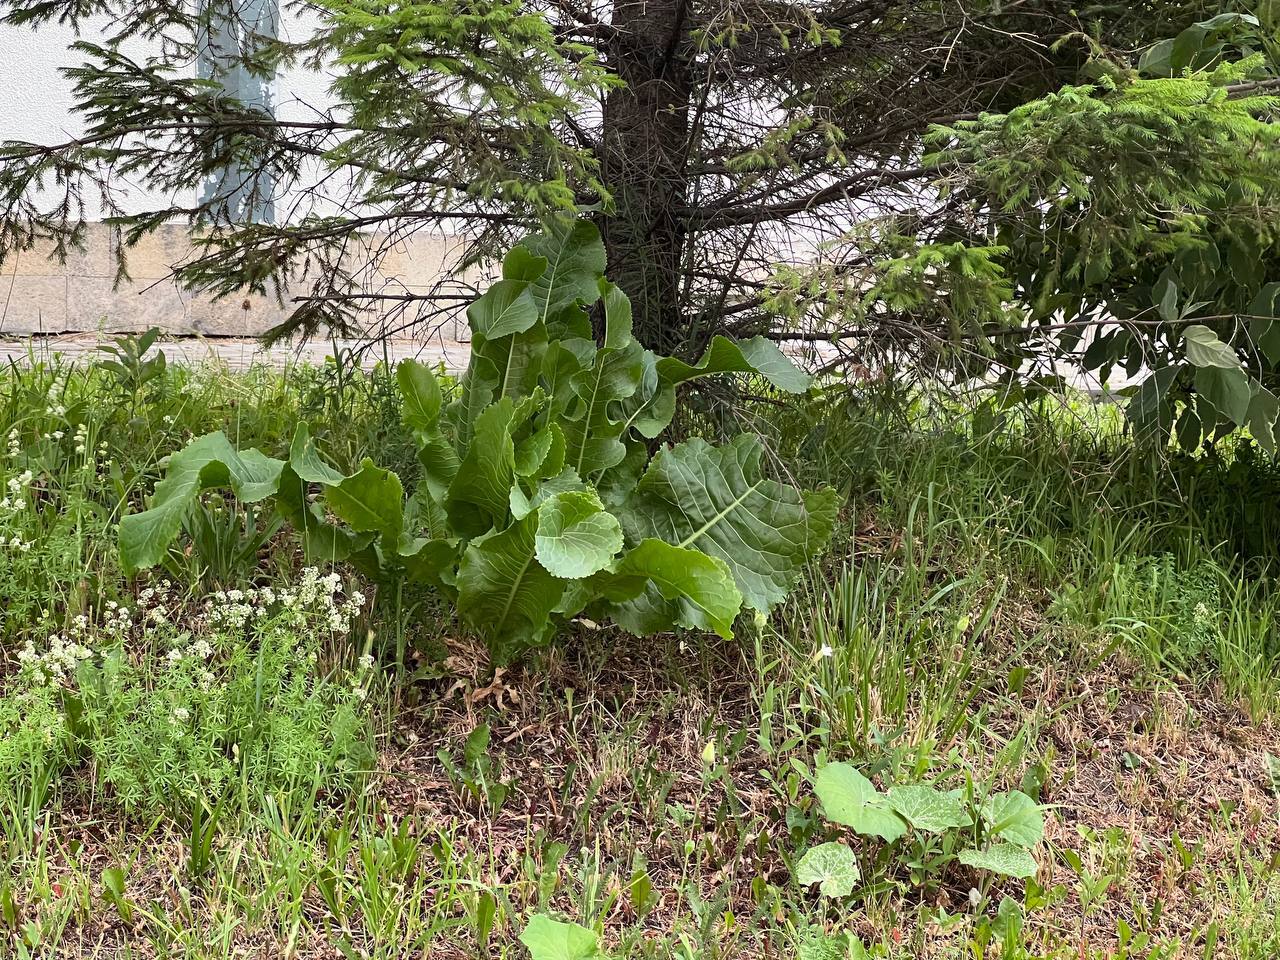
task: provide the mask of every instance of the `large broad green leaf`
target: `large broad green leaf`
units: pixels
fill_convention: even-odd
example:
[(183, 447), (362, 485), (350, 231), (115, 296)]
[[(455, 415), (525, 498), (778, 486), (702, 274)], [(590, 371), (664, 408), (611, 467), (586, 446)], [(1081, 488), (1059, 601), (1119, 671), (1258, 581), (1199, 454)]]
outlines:
[(489, 641), (495, 656), (501, 659), (516, 649), (541, 644), (549, 638), (552, 627), (551, 615), (560, 599), (566, 582), (553, 576), (535, 559), (538, 512), (532, 512), (501, 532), (489, 534), (472, 541), (464, 552), (457, 578), (459, 612), (467, 622)]
[(672, 357), (661, 358), (657, 362), (657, 370), (663, 380), (672, 385), (708, 375), (733, 372), (754, 373), (763, 377), (779, 389), (792, 393), (803, 393), (811, 386), (811, 377), (792, 363), (772, 341), (760, 336), (744, 341), (734, 341), (722, 336), (715, 336), (701, 359), (694, 366)]
[(809, 849), (798, 862), (796, 877), (798, 883), (804, 888), (819, 883), (819, 890), (825, 896), (834, 898), (848, 896), (861, 876), (854, 853), (847, 845), (837, 842), (827, 842)]
[(593, 366), (597, 347), (593, 341), (581, 339), (551, 341), (543, 355), (539, 382), (551, 400), (546, 412), (549, 418), (557, 419), (565, 415), (569, 408), (577, 404), (578, 396), (572, 385), (573, 378), (582, 371)]
[(1254, 392), (1248, 375), (1238, 366), (1231, 368), (1216, 366), (1204, 366), (1196, 371), (1195, 384), (1198, 397), (1209, 404), (1225, 418), (1238, 425), (1246, 424), (1250, 404)]
[[(612, 587), (636, 595), (611, 607), (610, 615), (624, 628), (641, 635), (672, 629), (676, 626), (713, 631), (726, 638), (732, 637), (732, 624), (742, 606), (742, 598), (729, 568), (723, 561), (699, 551), (676, 546), (651, 537), (644, 540), (620, 559), (616, 569), (616, 583)], [(631, 579), (647, 582), (639, 590), (629, 591), (620, 585)]]
[(321, 504), (309, 502), (307, 498), (307, 485), (294, 471), (291, 465), (286, 464), (281, 474), (276, 502), (277, 510), (298, 533), (306, 562), (313, 564), (323, 562), (333, 563), (348, 559), (351, 555), (367, 548), (372, 541), (374, 534), (353, 532), (329, 522)]
[(596, 573), (608, 566), (623, 546), (622, 530), (618, 519), (606, 510), (593, 490), (561, 492), (549, 498), (538, 509), (538, 521), (535, 539), (535, 553), (540, 564), (554, 576), (566, 579), (581, 579)]
[(870, 781), (850, 765), (842, 763), (829, 763), (818, 772), (814, 786), (815, 793), (821, 803), (824, 815), (833, 822), (850, 827), (860, 835), (875, 836), (892, 843), (905, 834), (907, 828), (902, 819), (889, 808), (883, 796), (877, 792)]
[(404, 403), (402, 419), (415, 438), (424, 481), (435, 502), (442, 502), (458, 470), (459, 460), (454, 448), (441, 431), (439, 424), (442, 402), (442, 394), (435, 376), (427, 366), (412, 360), (404, 360), (397, 368), (397, 380)]
[(462, 536), (478, 536), (489, 530), (504, 527), (509, 508), (511, 491), (515, 476), (515, 440), (513, 435), (536, 411), (539, 398), (531, 397), (519, 402), (504, 398), (490, 405), (476, 418), (473, 438), (460, 468), (448, 490), (446, 507), (450, 521)]
[(289, 451), (289, 465), (299, 479), (307, 483), (318, 483), (326, 485), (335, 485), (342, 482), (344, 475), (330, 464), (320, 455), (310, 434), (307, 423), (298, 423)]
[(972, 826), (972, 820), (966, 812), (957, 795), (951, 792), (945, 792), (926, 784), (916, 784), (890, 787), (887, 796), (888, 804), (915, 829), (933, 833), (940, 833), (950, 829)]
[(578, 400), (568, 408), (568, 419), (563, 425), (566, 443), (566, 461), (580, 476), (591, 478), (620, 463), (626, 455), (626, 447), (622, 439), (626, 423), (610, 415), (615, 401), (625, 400), (635, 392), (641, 381), (643, 350), (632, 337), (632, 313), (629, 299), (614, 285), (602, 279), (598, 285), (605, 307), (605, 345), (595, 353), (592, 365), (571, 377), (569, 383)]
[(521, 519), (538, 508), (543, 502), (561, 493), (584, 490), (586, 486), (571, 468), (565, 467), (557, 475), (539, 480), (529, 494), (520, 483), (513, 485), (509, 497), (509, 504), (514, 519)]
[(546, 258), (547, 265), (542, 274), (532, 281), (531, 292), (544, 322), (556, 338), (570, 336), (590, 338), (590, 324), (582, 305), (589, 305), (599, 298), (598, 284), (604, 272), (606, 260), (605, 250), (597, 229), (591, 222), (584, 220), (561, 220), (548, 226), (543, 232), (527, 239), (523, 245), (531, 255)]
[(1280, 444), (1280, 402), (1272, 392), (1259, 386), (1251, 399), (1247, 414), (1247, 423), (1250, 433), (1259, 446), (1268, 453), (1274, 455)]
[(531, 960), (594, 960), (603, 956), (600, 951), (598, 937), (594, 932), (575, 924), (556, 921), (544, 915), (536, 915), (531, 919), (519, 938), (529, 951)]
[(546, 258), (534, 255), (529, 249), (520, 243), (511, 248), (503, 260), (503, 278), (510, 280), (534, 281), (544, 274), (548, 264)]
[(442, 394), (437, 380), (428, 366), (411, 359), (406, 359), (397, 366), (396, 373), (397, 384), (403, 400), (402, 417), (405, 424), (416, 436), (437, 430), (442, 403)]
[(676, 391), (673, 385), (662, 380), (658, 371), (658, 358), (652, 351), (643, 351), (640, 363), (640, 376), (637, 388), (629, 397), (617, 403), (611, 419), (622, 423), (624, 429), (633, 428), (644, 437), (651, 439), (658, 437), (671, 424), (676, 408)]
[(997, 843), (983, 850), (961, 850), (957, 856), (960, 862), (974, 868), (1016, 878), (1026, 879), (1035, 875), (1037, 867), (1036, 862), (1026, 849), (1011, 843)]
[(1173, 407), (1171, 392), (1179, 368), (1173, 365), (1158, 368), (1139, 385), (1133, 393), (1126, 410), (1126, 415), (1133, 426), (1135, 435), (1144, 440), (1165, 443), (1173, 426)]
[(281, 473), (276, 500), (277, 509), (299, 533), (305, 557), (308, 562), (335, 562), (344, 560), (369, 547), (374, 536), (372, 532), (354, 532), (330, 522), (321, 503), (308, 501), (307, 486), (310, 482), (332, 487), (341, 483), (346, 478), (321, 456), (310, 435), (307, 425), (304, 421), (297, 426), (290, 448), (289, 459)]
[(467, 313), (470, 326), (474, 336), (491, 341), (529, 330), (540, 318), (539, 307), (532, 294), (530, 283), (524, 280), (504, 279), (494, 283), (468, 307)]
[(1187, 358), (1196, 367), (1214, 367), (1240, 370), (1241, 362), (1233, 349), (1219, 339), (1213, 330), (1203, 325), (1193, 324), (1186, 328), (1183, 335)]
[[(326, 462), (316, 449), (304, 422), (298, 426), (291, 444), (288, 467), (279, 484), (279, 508), (286, 517), (303, 531), (306, 553), (339, 560), (369, 545), (370, 537), (356, 537), (351, 534), (380, 534), (393, 544), (400, 538), (404, 527), (404, 491), (398, 476), (365, 460), (355, 474), (346, 476)], [(336, 516), (351, 526), (351, 532), (328, 523), (318, 505), (305, 503), (305, 483), (316, 483), (324, 487), (325, 502)]]
[(1028, 795), (1019, 791), (991, 794), (982, 805), (982, 816), (991, 834), (1020, 847), (1029, 848), (1039, 843), (1044, 835), (1044, 820), (1040, 806)]
[(171, 456), (165, 478), (157, 483), (148, 509), (122, 518), (120, 528), (120, 552), (122, 564), (130, 570), (153, 566), (161, 560), (180, 529), (185, 514), (203, 490), (216, 487), (228, 487), (243, 502), (256, 502), (276, 494), (285, 462), (267, 457), (255, 449), (238, 452), (222, 432), (215, 432), (192, 440), (186, 447)]
[(621, 519), (630, 543), (652, 537), (714, 556), (727, 564), (748, 607), (766, 612), (785, 598), (805, 562), (827, 542), (834, 525), (838, 504), (834, 490), (807, 493), (763, 476), (761, 464), (763, 449), (757, 439), (744, 434), (728, 444), (716, 448), (699, 437), (664, 450), (655, 457), (621, 510)]
[(460, 540), (444, 538), (415, 538), (411, 540), (403, 540), (399, 546), (399, 561), (410, 579), (439, 587), (452, 595), (454, 591), (454, 568), (459, 564)]
[(572, 378), (571, 385), (581, 400), (571, 418), (563, 422), (566, 447), (566, 462), (584, 477), (592, 477), (620, 463), (626, 456), (626, 447), (622, 440), (625, 423), (613, 419), (609, 412), (611, 402), (626, 398), (634, 392), (640, 381), (642, 349), (633, 341), (623, 348), (605, 348), (598, 351), (593, 368), (580, 372)]
[(711, 375), (739, 372), (759, 374), (781, 390), (794, 393), (804, 392), (811, 384), (810, 376), (798, 368), (770, 341), (761, 336), (739, 343), (717, 335), (698, 363), (692, 365), (674, 358), (661, 358), (645, 350), (640, 359), (640, 373), (636, 389), (616, 403), (612, 418), (648, 438), (657, 438), (669, 425), (675, 413), (677, 385), (690, 380)]
[(404, 494), (401, 482), (395, 473), (377, 466), (367, 457), (357, 472), (326, 488), (325, 499), (334, 514), (358, 532), (375, 532), (381, 534), (391, 545), (398, 541), (403, 528)]

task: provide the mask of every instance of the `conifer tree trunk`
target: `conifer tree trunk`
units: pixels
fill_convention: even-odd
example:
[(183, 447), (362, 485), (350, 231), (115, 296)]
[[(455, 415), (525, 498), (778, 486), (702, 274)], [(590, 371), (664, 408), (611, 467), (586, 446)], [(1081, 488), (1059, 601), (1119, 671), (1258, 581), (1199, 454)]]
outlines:
[(617, 206), (613, 215), (602, 218), (602, 232), (608, 255), (608, 275), (630, 296), (634, 310), (634, 329), (637, 340), (660, 353), (674, 352), (682, 341), (680, 298), (681, 260), (685, 245), (685, 229), (678, 210), (686, 204), (688, 145), (692, 83), (687, 58), (687, 0), (615, 0), (612, 23), (616, 31), (609, 44), (608, 60), (626, 85), (611, 92), (605, 100), (602, 137), (602, 173)]

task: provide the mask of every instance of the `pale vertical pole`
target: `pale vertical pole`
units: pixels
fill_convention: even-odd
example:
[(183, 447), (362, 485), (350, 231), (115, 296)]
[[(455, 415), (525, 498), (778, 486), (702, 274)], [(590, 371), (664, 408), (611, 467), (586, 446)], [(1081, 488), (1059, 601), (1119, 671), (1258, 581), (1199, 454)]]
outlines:
[[(230, 96), (249, 106), (255, 106), (274, 116), (274, 78), (246, 65), (245, 59), (278, 36), (279, 12), (277, 0), (196, 0), (203, 12), (203, 33), (198, 44), (198, 76), (219, 81)], [(229, 216), (236, 221), (271, 221), (274, 215), (273, 200), (274, 182), (269, 173), (241, 169), (238, 165), (232, 165), (209, 177), (202, 190), (202, 200), (224, 203)]]

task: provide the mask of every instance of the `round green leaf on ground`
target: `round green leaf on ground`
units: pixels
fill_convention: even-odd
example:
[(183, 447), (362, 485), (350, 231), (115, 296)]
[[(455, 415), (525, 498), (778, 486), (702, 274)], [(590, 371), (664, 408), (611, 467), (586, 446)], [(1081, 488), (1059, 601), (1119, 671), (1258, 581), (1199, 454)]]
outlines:
[(861, 875), (853, 851), (843, 843), (827, 842), (809, 849), (801, 859), (797, 867), (797, 881), (806, 888), (818, 883), (820, 892), (826, 897), (841, 897), (849, 895)]
[(850, 765), (842, 763), (829, 763), (819, 771), (813, 788), (821, 803), (825, 816), (833, 822), (850, 827), (859, 834), (878, 837), (888, 842), (894, 842), (906, 832), (906, 826), (900, 817), (889, 808), (869, 780)]
[(1024, 879), (1034, 876), (1037, 868), (1036, 862), (1026, 850), (1011, 843), (998, 843), (984, 850), (963, 850), (958, 855), (959, 862), (975, 868), (1006, 876)]

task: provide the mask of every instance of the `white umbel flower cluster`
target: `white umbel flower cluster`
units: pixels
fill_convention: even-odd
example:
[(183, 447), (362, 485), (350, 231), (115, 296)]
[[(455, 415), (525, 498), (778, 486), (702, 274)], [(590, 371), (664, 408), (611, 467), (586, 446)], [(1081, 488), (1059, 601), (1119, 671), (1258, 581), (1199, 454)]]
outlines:
[(56, 683), (73, 676), (78, 664), (93, 657), (94, 653), (90, 648), (59, 634), (50, 637), (48, 649), (42, 653), (37, 650), (33, 640), (28, 639), (17, 655), (20, 670), (33, 685), (40, 686), (50, 683)]
[(366, 598), (357, 590), (341, 600), (341, 578), (336, 574), (321, 575), (316, 567), (306, 567), (296, 588), (275, 589), (269, 586), (255, 589), (218, 591), (205, 604), (209, 624), (226, 628), (241, 629), (252, 622), (276, 615), (283, 615), (286, 619), (301, 625), (317, 614), (333, 632), (346, 629), (365, 604)]

